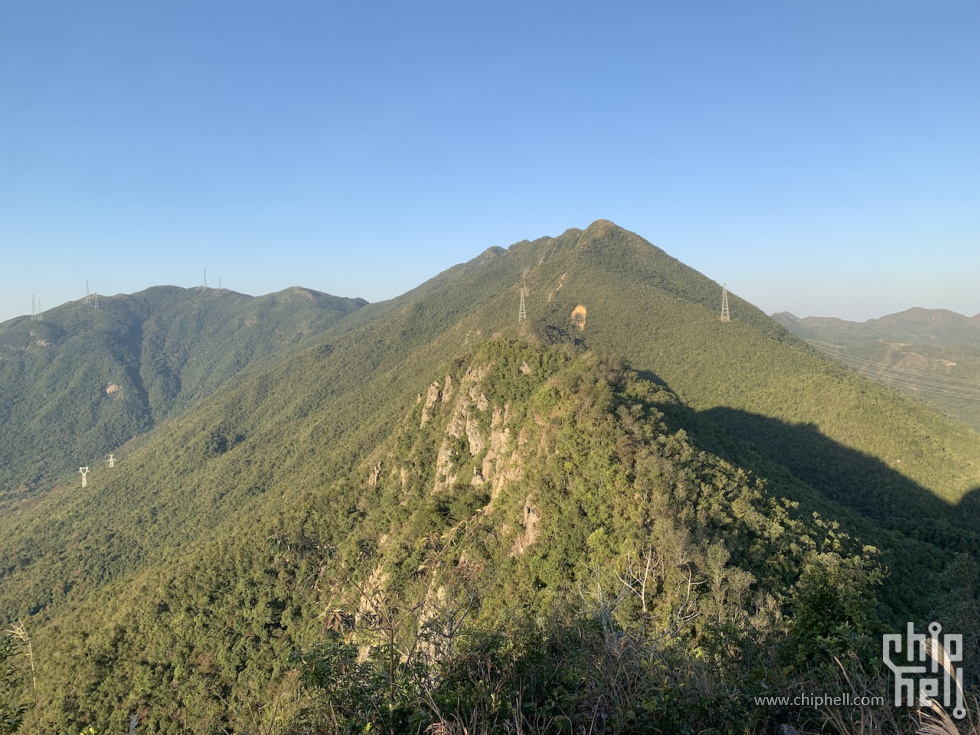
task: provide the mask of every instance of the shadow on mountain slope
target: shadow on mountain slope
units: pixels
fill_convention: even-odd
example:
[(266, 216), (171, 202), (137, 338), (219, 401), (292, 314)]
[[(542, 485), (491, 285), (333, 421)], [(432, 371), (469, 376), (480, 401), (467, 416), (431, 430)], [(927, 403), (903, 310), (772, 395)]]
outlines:
[(648, 370), (636, 370), (637, 375), (642, 379), (653, 383), (659, 386), (670, 390), (669, 385), (658, 375)]
[[(777, 419), (730, 408), (721, 407), (704, 411), (699, 415), (753, 446), (764, 459), (780, 465), (828, 499), (875, 521), (883, 527), (952, 551), (974, 551), (978, 544), (977, 528), (980, 523), (980, 494), (976, 488), (956, 504), (951, 504), (875, 457), (843, 445), (827, 437), (813, 423), (791, 424)], [(895, 458), (896, 465), (900, 465), (902, 458)]]
[(697, 446), (766, 479), (771, 493), (799, 502), (802, 515), (818, 512), (822, 517), (841, 523), (841, 530), (864, 543), (878, 547), (889, 573), (881, 601), (883, 620), (903, 621), (936, 614), (931, 601), (939, 585), (947, 595), (955, 593), (944, 573), (958, 553), (975, 558), (980, 544), (980, 488), (973, 488), (954, 505), (873, 456), (838, 443), (822, 434), (814, 424), (795, 424), (731, 408), (717, 408), (699, 412), (677, 401), (657, 405), (671, 431), (684, 430)]
[(980, 519), (980, 487), (976, 487), (966, 493), (956, 506), (964, 519), (974, 528), (978, 528), (978, 519)]

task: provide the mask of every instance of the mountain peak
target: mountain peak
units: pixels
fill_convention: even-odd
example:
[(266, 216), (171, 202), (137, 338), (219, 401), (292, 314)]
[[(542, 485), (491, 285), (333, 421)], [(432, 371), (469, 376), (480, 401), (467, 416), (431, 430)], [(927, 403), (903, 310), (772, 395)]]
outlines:
[(314, 292), (313, 290), (300, 286), (294, 286), (284, 289), (281, 293), (284, 295), (290, 295), (303, 298), (312, 301), (321, 292)]
[(794, 323), (800, 323), (801, 319), (792, 313), (788, 311), (783, 311), (772, 314), (772, 318), (781, 323), (785, 320)]
[(609, 230), (621, 230), (623, 229), (611, 221), (604, 219), (597, 219), (586, 228), (585, 232), (590, 233), (601, 234), (606, 232)]
[(492, 246), (484, 251), (479, 257), (479, 262), (484, 263), (491, 261), (499, 257), (507, 254), (507, 249), (497, 246)]

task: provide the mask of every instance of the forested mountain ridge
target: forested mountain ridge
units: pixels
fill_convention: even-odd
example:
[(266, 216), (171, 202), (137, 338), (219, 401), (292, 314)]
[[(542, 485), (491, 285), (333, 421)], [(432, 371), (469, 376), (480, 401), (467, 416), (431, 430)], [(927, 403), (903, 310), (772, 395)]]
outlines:
[[(124, 454), (125, 462), (90, 475), (90, 488), (55, 491), (12, 507), (0, 521), (0, 623), (24, 617), (37, 642), (40, 704), (33, 712), (43, 732), (123, 726), (134, 710), (157, 731), (254, 731), (326, 717), (327, 700), (354, 704), (339, 714), (354, 732), (394, 721), (434, 722), (429, 694), (443, 707), (490, 706), (465, 671), (485, 664), (505, 673), (490, 718), (514, 723), (516, 680), (542, 683), (523, 694), (549, 716), (622, 718), (620, 731), (681, 731), (710, 716), (717, 725), (753, 716), (762, 732), (779, 713), (756, 712), (725, 689), (750, 680), (764, 689), (788, 684), (740, 668), (773, 653), (770, 672), (805, 676), (822, 655), (856, 650), (897, 619), (940, 616), (975, 645), (968, 612), (975, 603), (977, 435), (832, 363), (734, 295), (730, 324), (717, 320), (720, 287), (633, 234), (599, 221), (588, 228), (488, 252), (385, 305), (365, 307), (318, 337), (318, 344), (231, 383), (157, 427)], [(587, 672), (614, 665), (604, 641), (623, 640), (670, 676), (641, 680), (644, 705), (630, 715)], [(410, 627), (425, 628), (441, 586), (446, 589), (444, 616), (460, 658), (423, 647)], [(641, 559), (657, 568), (646, 605), (608, 609)], [(386, 645), (378, 622), (386, 609), (407, 622)], [(403, 653), (426, 652), (425, 676), (400, 667)], [(517, 307), (525, 271), (528, 320), (517, 324)], [(457, 692), (412, 690), (428, 680), (454, 684)], [(332, 665), (357, 676), (331, 691), (331, 680)], [(706, 678), (697, 661), (711, 661), (720, 678)], [(681, 694), (698, 681), (707, 688), (689, 701)], [(370, 660), (348, 658), (357, 644)]]
[[(887, 599), (903, 591), (879, 591), (889, 559), (898, 550), (923, 563), (943, 550), (883, 530), (824, 500), (787, 475), (767, 479), (701, 450), (677, 421), (699, 434), (705, 432), (668, 390), (627, 370), (613, 355), (566, 345), (551, 348), (497, 338), (464, 352), (409, 404), (388, 437), (348, 470), (338, 468), (312, 414), (290, 424), (297, 438), (264, 461), (248, 444), (265, 441), (253, 434), (219, 455), (199, 441), (176, 459), (186, 467), (183, 498), (192, 502), (187, 518), (169, 527), (186, 545), (166, 558), (151, 555), (88, 599), (68, 593), (67, 608), (36, 636), (49, 652), (40, 665), (42, 730), (56, 732), (90, 723), (119, 728), (135, 710), (152, 732), (215, 731), (330, 721), (323, 709), (332, 699), (352, 731), (400, 718), (396, 733), (413, 717), (433, 718), (420, 688), (429, 678), (401, 664), (386, 673), (386, 634), (400, 653), (451, 687), (430, 693), (451, 709), (482, 656), (499, 669), (499, 686), (516, 687), (507, 669), (533, 685), (523, 695), (578, 722), (583, 707), (611, 707), (602, 681), (587, 678), (593, 666), (615, 675), (601, 636), (614, 633), (638, 646), (628, 656), (653, 656), (673, 672), (667, 680), (643, 678), (630, 684), (646, 694), (630, 714), (617, 711), (625, 732), (641, 732), (658, 723), (669, 733), (697, 723), (770, 723), (774, 713), (752, 709), (749, 699), (722, 695), (728, 686), (755, 693), (792, 683), (780, 671), (802, 676), (820, 650), (842, 654), (887, 623)], [(167, 542), (167, 523), (139, 497), (118, 508), (140, 485), (132, 476), (112, 479), (99, 491), (116, 497), (101, 524), (111, 535), (126, 527), (140, 530), (99, 554), (111, 565), (143, 536)], [(484, 717), (516, 717), (513, 700), (480, 701)], [(359, 670), (347, 659), (345, 637), (375, 653)], [(585, 636), (577, 658), (553, 649), (556, 636)], [(488, 633), (521, 637), (518, 648), (486, 649)], [(961, 596), (969, 591), (952, 584), (936, 585), (946, 556), (934, 569), (934, 589)], [(388, 713), (385, 677), (397, 677), (399, 695)], [(330, 360), (325, 350), (302, 356), (307, 369)], [(311, 675), (303, 688), (286, 675), (290, 670)], [(198, 535), (201, 510), (214, 531)], [(637, 588), (623, 601), (621, 576)], [(149, 470), (159, 457), (131, 457)], [(382, 620), (390, 613), (401, 621), (389, 631)], [(547, 658), (539, 660), (525, 647), (540, 645)], [(566, 620), (543, 630), (533, 620)], [(311, 451), (317, 468), (295, 459)], [(84, 534), (75, 540), (82, 548), (97, 540)], [(268, 474), (283, 460), (288, 466), (280, 476)], [(647, 599), (638, 596), (641, 580), (651, 588)], [(761, 670), (750, 660), (761, 655), (769, 663)]]
[(136, 293), (69, 303), (46, 311), (40, 321), (23, 316), (0, 325), (0, 491), (34, 486), (57, 473), (104, 460), (104, 455), (208, 394), (244, 370), (309, 344), (316, 336), (365, 304), (363, 300), (336, 297), (297, 287), (263, 297), (252, 297), (226, 290), (161, 286)]
[[(553, 243), (539, 241), (543, 252), (574, 236), (574, 246), (550, 263), (547, 257), (528, 273), (530, 313), (548, 324), (569, 324), (569, 313), (579, 305), (588, 311), (582, 337), (588, 344), (604, 347), (626, 358), (638, 371), (659, 377), (687, 404), (700, 411), (714, 410), (717, 419), (735, 434), (751, 440), (763, 451), (786, 462), (793, 452), (773, 425), (763, 429), (750, 415), (771, 418), (789, 425), (810, 425), (830, 439), (880, 459), (909, 478), (953, 502), (980, 484), (980, 469), (975, 464), (978, 434), (949, 423), (919, 403), (905, 400), (853, 375), (818, 354), (753, 306), (730, 293), (731, 324), (718, 321), (721, 287), (636, 236), (603, 221), (583, 231), (571, 231)], [(794, 460), (801, 467), (806, 456), (797, 456)]]
[[(153, 572), (99, 594), (47, 629), (53, 658), (40, 673), (56, 696), (43, 703), (45, 730), (90, 722), (119, 728), (135, 710), (152, 731), (179, 732), (186, 720), (195, 730), (248, 729), (250, 715), (270, 727), (274, 716), (326, 726), (324, 688), (353, 688), (335, 701), (341, 721), (360, 731), (367, 722), (394, 724), (399, 733), (416, 717), (430, 717), (410, 690), (426, 681), (408, 670), (416, 665), (440, 670), (437, 680), (456, 683), (433, 693), (450, 706), (460, 676), (466, 678), (487, 630), (535, 638), (533, 621), (580, 611), (610, 616), (606, 624), (638, 636), (642, 628), (675, 638), (663, 660), (694, 667), (699, 645), (719, 680), (746, 674), (739, 663), (716, 652), (711, 626), (725, 624), (728, 634), (775, 636), (801, 655), (822, 629), (792, 631), (779, 620), (805, 603), (807, 585), (828, 574), (841, 589), (832, 614), (859, 633), (871, 630), (878, 575), (876, 553), (835, 525), (768, 491), (764, 481), (702, 451), (662, 423), (657, 406), (678, 402), (668, 391), (627, 371), (612, 355), (495, 339), (458, 358), (410, 407), (389, 437), (350, 472), (306, 486), (290, 485), (284, 498), (270, 498), (246, 535), (224, 533)], [(339, 663), (347, 624), (359, 629), (352, 640), (381, 658), (363, 663), (365, 678), (386, 660), (385, 634), (398, 649), (399, 692), (389, 713), (384, 692), (361, 691), (355, 662)], [(518, 667), (564, 666), (557, 680), (536, 684), (578, 723), (576, 711), (604, 693), (572, 687), (588, 659), (536, 663), (506, 648), (486, 653)], [(651, 695), (632, 716), (617, 714), (629, 728), (643, 728), (671, 713), (670, 695), (694, 683), (678, 670), (658, 697), (653, 680), (644, 683)], [(601, 591), (604, 586), (619, 595), (617, 573), (641, 575), (650, 564), (650, 597), (613, 604)], [(679, 723), (745, 716), (748, 703), (735, 701), (711, 714), (707, 701), (673, 712)], [(485, 716), (514, 717), (512, 701), (485, 701)], [(318, 672), (304, 690), (283, 676), (291, 667)], [(380, 622), (391, 608), (402, 621), (390, 631)], [(248, 711), (274, 700), (280, 710)], [(420, 658), (401, 661), (402, 653), (415, 648)], [(747, 685), (766, 687), (765, 676)]]

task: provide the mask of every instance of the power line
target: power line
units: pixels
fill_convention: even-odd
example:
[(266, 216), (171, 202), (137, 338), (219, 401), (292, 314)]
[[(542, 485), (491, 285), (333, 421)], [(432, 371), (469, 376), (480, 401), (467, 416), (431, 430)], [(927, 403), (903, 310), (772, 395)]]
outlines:
[(950, 376), (927, 374), (918, 371), (896, 366), (884, 365), (880, 363), (843, 352), (835, 348), (830, 348), (811, 341), (809, 344), (822, 352), (858, 363), (865, 364), (871, 368), (906, 374), (918, 378), (926, 378), (942, 382), (953, 383), (958, 383), (968, 388), (980, 388), (980, 384), (972, 380), (955, 378)]
[(890, 375), (865, 364), (852, 362), (845, 357), (839, 355), (835, 355), (842, 363), (869, 377), (875, 378), (888, 383), (900, 386), (941, 393), (948, 395), (971, 399), (980, 400), (980, 389), (948, 384), (944, 384), (941, 380), (930, 379), (926, 376), (919, 378), (902, 375)]
[(895, 387), (909, 389), (966, 400), (980, 401), (980, 384), (965, 380), (935, 375), (928, 375), (905, 369), (886, 366), (811, 343), (810, 344), (823, 353), (835, 358), (847, 366), (868, 377), (877, 379)]

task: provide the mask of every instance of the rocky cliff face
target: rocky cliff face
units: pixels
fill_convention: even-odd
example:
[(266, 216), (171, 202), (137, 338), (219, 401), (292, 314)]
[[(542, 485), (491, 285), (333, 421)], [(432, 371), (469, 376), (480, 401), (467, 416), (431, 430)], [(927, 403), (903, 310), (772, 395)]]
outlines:
[[(368, 476), (368, 486), (398, 487), (402, 504), (412, 504), (412, 496), (427, 496), (439, 503), (450, 504), (471, 496), (475, 511), (487, 516), (495, 512), (505, 489), (519, 484), (524, 475), (523, 447), (530, 442), (543, 449), (541, 435), (532, 440), (530, 432), (520, 430), (513, 414), (511, 401), (488, 397), (495, 392), (485, 385), (502, 366), (493, 361), (475, 361), (455, 375), (451, 372), (431, 384), (424, 395), (419, 396), (417, 409), (396, 440), (401, 450), (389, 453), (375, 464)], [(537, 538), (535, 528), (542, 515), (526, 491), (515, 509), (520, 523), (504, 523), (501, 531), (508, 536), (516, 536), (511, 547), (512, 553), (523, 553)], [(513, 377), (530, 385), (540, 383), (542, 375), (533, 375), (531, 366), (522, 360)]]

